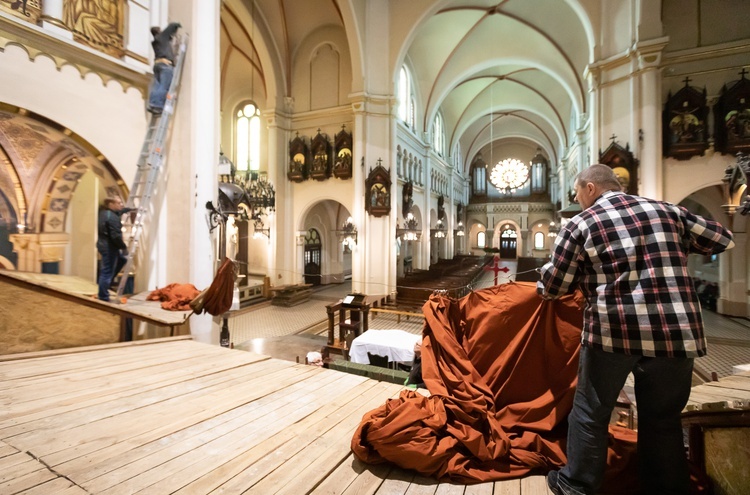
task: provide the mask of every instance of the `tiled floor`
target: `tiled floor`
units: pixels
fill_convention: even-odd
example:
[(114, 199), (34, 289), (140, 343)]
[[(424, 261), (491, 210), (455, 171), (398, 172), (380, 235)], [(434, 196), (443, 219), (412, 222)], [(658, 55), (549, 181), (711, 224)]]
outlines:
[[(231, 339), (236, 348), (246, 349), (279, 358), (294, 361), (299, 358), (302, 363), (307, 352), (320, 350), (326, 343), (327, 317), (325, 306), (340, 299), (351, 291), (351, 285), (348, 281), (342, 284), (327, 286), (315, 292), (310, 301), (290, 308), (272, 306), (266, 303), (241, 311), (229, 320)], [(730, 318), (704, 310), (705, 330), (709, 345), (708, 355), (695, 360), (695, 370), (704, 380), (711, 377), (712, 372), (716, 372), (719, 378), (731, 375), (733, 365), (750, 363), (750, 320), (742, 318)], [(373, 329), (400, 329), (416, 334), (422, 331), (423, 318), (412, 317), (407, 321), (403, 316), (398, 323), (395, 315), (381, 314), (369, 320), (369, 326)], [(515, 279), (515, 263), (500, 262), (512, 270), (507, 274), (499, 273), (498, 284)], [(489, 271), (476, 285), (475, 290), (494, 285), (494, 275)]]

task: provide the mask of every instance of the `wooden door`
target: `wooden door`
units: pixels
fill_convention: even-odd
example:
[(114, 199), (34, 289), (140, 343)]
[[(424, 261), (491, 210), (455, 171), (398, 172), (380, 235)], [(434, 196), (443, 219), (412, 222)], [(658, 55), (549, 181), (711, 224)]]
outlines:
[(305, 283), (317, 286), (321, 284), (321, 241), (319, 233), (316, 229), (310, 228), (305, 237), (304, 265)]
[(500, 257), (504, 259), (515, 259), (517, 255), (517, 235), (515, 230), (511, 229), (507, 229), (502, 232), (500, 242)]

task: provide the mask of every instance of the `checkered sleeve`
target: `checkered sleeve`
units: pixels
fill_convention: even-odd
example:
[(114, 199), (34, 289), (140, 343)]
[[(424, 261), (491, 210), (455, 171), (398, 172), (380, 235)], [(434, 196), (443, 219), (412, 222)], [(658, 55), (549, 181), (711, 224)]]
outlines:
[(541, 267), (541, 279), (537, 285), (537, 292), (545, 299), (556, 299), (575, 290), (579, 281), (579, 263), (582, 251), (581, 232), (577, 226), (571, 222), (560, 231), (556, 239), (552, 256), (554, 263), (550, 262)]
[(718, 223), (693, 214), (683, 207), (677, 206), (673, 207), (680, 217), (685, 228), (685, 233), (689, 243), (689, 252), (704, 255), (717, 254), (734, 247), (733, 236), (732, 232), (726, 229)]

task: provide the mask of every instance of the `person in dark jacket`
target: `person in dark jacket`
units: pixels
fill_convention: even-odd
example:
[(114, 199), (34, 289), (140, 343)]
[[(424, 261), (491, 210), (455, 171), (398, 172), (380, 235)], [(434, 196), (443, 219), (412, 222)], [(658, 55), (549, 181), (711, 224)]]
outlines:
[(98, 282), (98, 299), (104, 301), (110, 301), (109, 288), (114, 277), (125, 264), (126, 258), (127, 246), (123, 240), (122, 233), (121, 215), (133, 210), (129, 208), (124, 208), (120, 198), (109, 198), (104, 200), (104, 206), (100, 211), (98, 219), (98, 232), (97, 249), (101, 257)]
[(153, 114), (158, 115), (162, 113), (166, 101), (166, 97), (172, 80), (174, 68), (175, 60), (174, 52), (172, 46), (172, 40), (178, 29), (182, 26), (178, 23), (171, 23), (163, 30), (158, 27), (152, 27), (151, 32), (153, 36), (152, 46), (154, 51), (154, 63), (153, 72), (154, 76), (150, 86), (149, 99), (147, 110)]

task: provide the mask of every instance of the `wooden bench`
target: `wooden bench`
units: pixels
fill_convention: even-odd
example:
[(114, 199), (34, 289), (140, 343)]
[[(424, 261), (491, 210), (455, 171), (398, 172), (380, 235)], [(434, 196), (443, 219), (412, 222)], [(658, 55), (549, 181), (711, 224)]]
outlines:
[(274, 287), (269, 289), (273, 296), (270, 304), (277, 306), (289, 307), (306, 302), (310, 299), (312, 293), (311, 284), (296, 284), (292, 285), (286, 285)]

